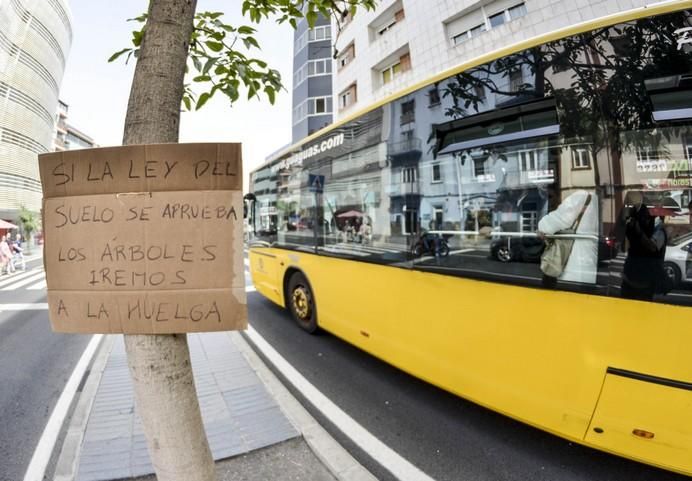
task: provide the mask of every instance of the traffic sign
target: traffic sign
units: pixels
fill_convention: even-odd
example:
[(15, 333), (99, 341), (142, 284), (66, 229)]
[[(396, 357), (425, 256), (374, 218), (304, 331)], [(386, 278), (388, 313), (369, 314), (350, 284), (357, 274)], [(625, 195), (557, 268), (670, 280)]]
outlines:
[(321, 175), (309, 174), (309, 178), (308, 183), (310, 191), (316, 193), (323, 193), (325, 175)]

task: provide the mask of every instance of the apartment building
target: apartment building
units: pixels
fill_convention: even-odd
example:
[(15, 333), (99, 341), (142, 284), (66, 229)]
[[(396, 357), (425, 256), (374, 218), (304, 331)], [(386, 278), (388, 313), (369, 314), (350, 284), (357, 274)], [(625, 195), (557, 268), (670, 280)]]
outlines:
[(405, 88), (487, 53), (508, 47), (515, 43), (549, 32), (629, 9), (644, 6), (652, 1), (645, 0), (382, 0), (373, 12), (360, 11), (353, 19), (347, 17), (332, 25), (338, 53), (334, 72), (334, 92), (335, 120), (344, 118)]
[(67, 122), (69, 106), (60, 99), (59, 104), (58, 112), (56, 116), (56, 131), (54, 143), (54, 151), (74, 150), (98, 147), (93, 138), (78, 129)]
[(332, 30), (329, 20), (320, 14), (314, 26), (311, 30), (306, 20), (302, 19), (298, 24), (294, 34), (293, 80), (292, 103), (293, 107), (292, 124), (292, 142), (296, 142), (329, 124), (333, 121), (332, 60), (332, 47), (333, 43)]

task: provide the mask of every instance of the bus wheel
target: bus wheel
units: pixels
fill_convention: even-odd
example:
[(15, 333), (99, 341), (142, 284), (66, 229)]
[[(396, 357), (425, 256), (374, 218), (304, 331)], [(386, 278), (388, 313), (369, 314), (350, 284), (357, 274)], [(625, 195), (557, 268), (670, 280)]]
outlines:
[(302, 329), (311, 334), (316, 332), (318, 327), (314, 298), (311, 289), (307, 280), (303, 274), (299, 272), (295, 272), (290, 278), (288, 285), (288, 303), (289, 309), (294, 319)]

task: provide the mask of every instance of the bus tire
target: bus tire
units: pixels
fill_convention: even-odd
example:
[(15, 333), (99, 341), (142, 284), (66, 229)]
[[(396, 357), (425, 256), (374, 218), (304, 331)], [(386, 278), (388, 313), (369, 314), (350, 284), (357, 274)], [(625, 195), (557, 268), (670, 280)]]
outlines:
[(293, 318), (301, 329), (311, 334), (315, 333), (318, 329), (315, 300), (309, 283), (304, 275), (300, 272), (294, 272), (291, 276), (288, 283), (287, 302), (289, 310)]

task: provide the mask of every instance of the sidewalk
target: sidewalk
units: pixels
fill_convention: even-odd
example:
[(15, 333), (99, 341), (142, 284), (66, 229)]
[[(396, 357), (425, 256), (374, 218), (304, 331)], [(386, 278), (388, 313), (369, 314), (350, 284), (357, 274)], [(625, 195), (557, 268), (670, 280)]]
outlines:
[[(203, 420), (213, 457), (216, 461), (219, 480), (358, 480), (376, 479), (352, 458), (304, 409), (266, 367), (238, 332), (188, 334), (192, 364)], [(132, 478), (153, 473), (140, 420), (135, 410), (133, 393), (122, 335), (105, 336), (94, 361), (75, 408), (56, 467), (54, 480), (59, 481), (101, 481)], [(153, 475), (141, 479), (155, 480)]]

